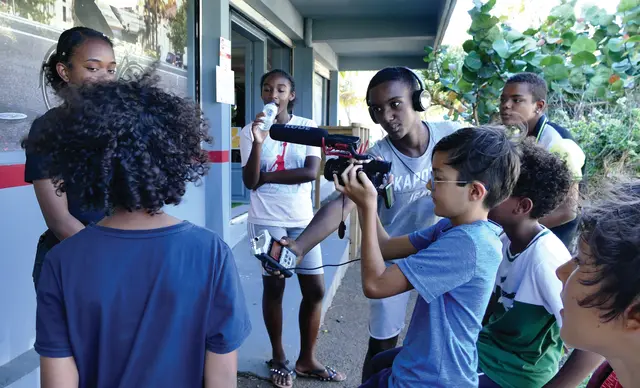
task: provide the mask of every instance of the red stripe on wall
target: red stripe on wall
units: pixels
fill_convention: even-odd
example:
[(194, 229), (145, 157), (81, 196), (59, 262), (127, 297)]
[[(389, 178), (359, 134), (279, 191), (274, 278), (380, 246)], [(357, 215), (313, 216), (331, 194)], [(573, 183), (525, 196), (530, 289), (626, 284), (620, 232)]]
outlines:
[[(30, 184), (24, 181), (25, 164), (16, 164), (14, 165), (0, 165), (0, 189), (23, 186), (29, 185)], [(208, 151), (209, 160), (213, 163), (225, 163), (230, 161), (230, 150), (223, 150), (221, 151)]]
[(209, 159), (211, 163), (225, 163), (230, 161), (230, 151), (228, 150), (223, 150), (221, 151), (208, 151), (208, 153)]
[(16, 164), (14, 165), (0, 165), (0, 189), (23, 186), (29, 185), (30, 184), (24, 181), (25, 164)]

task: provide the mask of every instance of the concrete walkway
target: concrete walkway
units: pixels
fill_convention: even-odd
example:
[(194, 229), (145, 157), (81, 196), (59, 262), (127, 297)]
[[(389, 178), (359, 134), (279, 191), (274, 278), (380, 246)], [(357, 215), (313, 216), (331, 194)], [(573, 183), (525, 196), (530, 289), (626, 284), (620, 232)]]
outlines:
[[(249, 241), (246, 236), (233, 250), (236, 261), (249, 311), (253, 329), (251, 334), (239, 351), (239, 371), (246, 372), (266, 377), (268, 372), (264, 361), (271, 359), (271, 345), (263, 322), (261, 302), (262, 298), (262, 286), (261, 263), (249, 253)], [(299, 351), (299, 337), (298, 314), (301, 297), (299, 285), (295, 276), (287, 280), (283, 304), (283, 324), (284, 330), (283, 337), (284, 347), (289, 359), (294, 361)], [(339, 264), (348, 261), (348, 235), (341, 241), (335, 233), (321, 244), (324, 264)], [(330, 305), (340, 282), (346, 271), (346, 267), (325, 267), (325, 287), (326, 291), (323, 306), (324, 313)]]
[[(262, 270), (261, 263), (249, 253), (249, 239), (246, 233), (246, 220), (233, 224), (232, 237), (237, 242), (233, 245), (233, 251), (248, 307), (253, 328), (252, 332), (239, 351), (239, 371), (257, 376), (268, 377), (268, 369), (264, 361), (271, 359), (271, 347), (263, 320), (261, 303), (262, 297)], [(293, 362), (297, 357), (299, 350), (299, 336), (298, 313), (301, 300), (300, 288), (296, 276), (287, 281), (283, 303), (283, 344), (288, 358)], [(335, 265), (347, 262), (349, 258), (349, 232), (344, 239), (339, 239), (336, 232), (321, 243), (323, 264)], [(331, 304), (337, 289), (347, 269), (347, 265), (338, 267), (325, 267), (325, 295), (323, 303), (323, 315)], [(335, 196), (333, 182), (324, 182), (321, 188), (321, 196), (324, 202)]]
[[(339, 370), (347, 375), (347, 380), (340, 384), (330, 383), (307, 379), (299, 378), (294, 381), (294, 387), (301, 388), (359, 387), (361, 377), (361, 369), (368, 342), (368, 334), (367, 325), (369, 312), (368, 301), (363, 295), (360, 278), (360, 262), (350, 265), (334, 298), (331, 306), (327, 311), (319, 335), (317, 346), (317, 356), (320, 361)], [(265, 358), (258, 360), (264, 364), (259, 368), (264, 371), (258, 375), (239, 372), (238, 388), (265, 388), (272, 387), (271, 383), (265, 379), (267, 369), (264, 365)], [(408, 323), (415, 304), (416, 294), (413, 291), (406, 317)], [(264, 332), (265, 339), (268, 343), (263, 323), (254, 324), (254, 332)], [(293, 337), (293, 333), (289, 333), (287, 340), (288, 344), (297, 343), (298, 339)], [(295, 363), (297, 353), (288, 352), (289, 361)], [(404, 331), (400, 338), (404, 338)]]

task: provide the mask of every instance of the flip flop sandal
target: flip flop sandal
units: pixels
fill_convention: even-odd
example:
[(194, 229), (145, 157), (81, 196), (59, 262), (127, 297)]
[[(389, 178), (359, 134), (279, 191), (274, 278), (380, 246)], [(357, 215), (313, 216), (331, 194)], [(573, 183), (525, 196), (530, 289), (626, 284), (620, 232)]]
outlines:
[[(296, 375), (294, 371), (290, 369), (287, 365), (289, 365), (289, 360), (282, 362), (272, 360), (266, 362), (270, 369), (269, 370), (271, 374), (271, 381), (273, 385), (279, 388), (291, 388), (293, 385), (293, 380), (295, 380)], [(286, 379), (289, 375), (291, 378), (291, 385), (284, 385), (276, 383), (274, 380), (275, 375), (278, 375)]]
[[(325, 365), (325, 368), (323, 369), (314, 370), (306, 372), (302, 372), (296, 369), (295, 372), (300, 377), (316, 379), (320, 381), (327, 382), (331, 381), (332, 382), (341, 382), (346, 380), (346, 377), (339, 379), (338, 372), (334, 369)], [(327, 375), (329, 376), (325, 376), (325, 372)]]

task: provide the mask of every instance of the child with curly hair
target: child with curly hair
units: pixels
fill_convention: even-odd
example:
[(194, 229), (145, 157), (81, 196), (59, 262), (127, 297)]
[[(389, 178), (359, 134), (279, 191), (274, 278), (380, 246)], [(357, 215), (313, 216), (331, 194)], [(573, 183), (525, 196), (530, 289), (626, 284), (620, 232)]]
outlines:
[(500, 115), (503, 124), (510, 126), (517, 126), (524, 125), (527, 129), (527, 136), (548, 151), (559, 154), (566, 160), (573, 179), (572, 185), (563, 202), (547, 215), (541, 218), (539, 222), (551, 230), (565, 245), (571, 252), (575, 251), (575, 239), (579, 222), (579, 188), (584, 175), (585, 161), (585, 154), (578, 144), (574, 140), (570, 131), (549, 120), (545, 113), (548, 107), (548, 87), (544, 78), (537, 74), (529, 72), (516, 73), (507, 80), (500, 97)]
[(584, 207), (583, 220), (577, 256), (556, 270), (557, 276), (562, 282), (563, 325), (560, 334), (565, 343), (573, 347), (597, 353), (605, 357), (608, 361), (592, 376), (588, 388), (640, 388), (640, 296), (640, 178), (627, 182), (620, 182), (601, 192), (607, 194)]
[(55, 246), (46, 256), (37, 292), (36, 351), (41, 355), (41, 379), (44, 386), (107, 387), (190, 387), (201, 386), (223, 388), (236, 386), (237, 350), (249, 334), (251, 327), (232, 252), (217, 234), (166, 214), (162, 207), (179, 204), (189, 182), (197, 182), (207, 171), (207, 154), (201, 147), (202, 141), (209, 141), (208, 128), (197, 105), (166, 93), (156, 86), (156, 80), (148, 74), (131, 83), (117, 82), (91, 85), (65, 90), (66, 104), (54, 112), (55, 117), (42, 126), (39, 136), (27, 139), (31, 148), (50, 156), (48, 171), (57, 192), (72, 194), (88, 209), (111, 209), (110, 215), (96, 224), (92, 224)]
[(515, 187), (508, 198), (489, 212), (489, 218), (501, 225), (504, 232), (501, 237), (503, 258), (496, 277), (494, 292), (485, 316), (485, 321), (477, 343), (480, 371), (479, 388), (508, 387), (539, 388), (551, 381), (551, 387), (561, 382), (566, 386), (577, 386), (597, 365), (601, 360), (599, 356), (578, 350), (573, 352), (563, 368), (558, 372), (563, 346), (560, 336), (562, 302), (560, 296), (562, 285), (555, 275), (555, 269), (572, 259), (569, 251), (557, 236), (539, 222), (541, 218), (550, 213), (562, 203), (572, 185), (572, 176), (566, 162), (528, 139), (523, 142), (520, 174)]

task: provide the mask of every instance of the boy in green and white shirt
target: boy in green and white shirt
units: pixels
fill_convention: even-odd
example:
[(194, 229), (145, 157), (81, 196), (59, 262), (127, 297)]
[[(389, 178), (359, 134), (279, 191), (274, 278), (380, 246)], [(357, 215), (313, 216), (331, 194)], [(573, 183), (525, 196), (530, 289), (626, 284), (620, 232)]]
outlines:
[[(525, 141), (522, 147), (521, 173), (516, 186), (509, 198), (489, 213), (489, 218), (503, 226), (504, 233), (501, 237), (503, 244), (503, 260), (497, 273), (495, 291), (488, 308), (477, 344), (479, 357), (480, 387), (525, 388), (541, 388), (556, 376), (562, 353), (563, 345), (559, 335), (560, 331), (562, 302), (560, 296), (562, 285), (554, 272), (558, 267), (571, 259), (570, 253), (559, 238), (538, 222), (541, 217), (551, 212), (564, 200), (572, 183), (572, 176), (564, 160), (529, 141)], [(588, 361), (577, 355), (569, 367)], [(581, 374), (580, 368), (571, 371)]]

